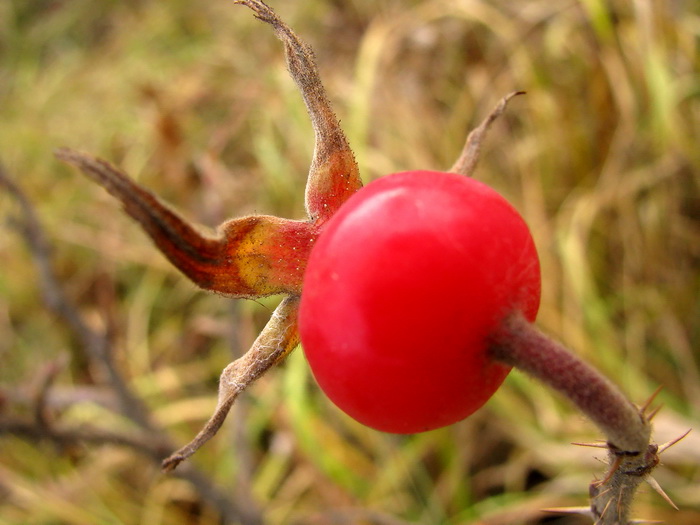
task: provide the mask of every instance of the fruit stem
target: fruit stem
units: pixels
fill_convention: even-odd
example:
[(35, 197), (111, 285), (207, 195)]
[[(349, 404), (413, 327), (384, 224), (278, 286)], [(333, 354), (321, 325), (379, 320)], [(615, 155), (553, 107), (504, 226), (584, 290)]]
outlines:
[(590, 513), (598, 524), (627, 524), (632, 498), (637, 487), (658, 464), (658, 445), (650, 444), (651, 430), (650, 417), (645, 413), (646, 407), (640, 409), (629, 401), (613, 383), (562, 345), (541, 332), (519, 312), (506, 318), (490, 339), (489, 354), (492, 359), (524, 371), (564, 395), (602, 430), (607, 440), (609, 470), (603, 480), (593, 482), (590, 487), (591, 504)]
[(645, 449), (649, 442), (651, 427), (635, 405), (628, 400), (613, 383), (562, 345), (544, 334), (519, 314), (509, 316), (503, 323), (500, 330), (493, 336), (490, 352), (492, 358), (519, 369), (538, 379), (566, 396), (575, 405), (600, 427), (607, 437), (610, 443), (622, 451), (640, 451)]

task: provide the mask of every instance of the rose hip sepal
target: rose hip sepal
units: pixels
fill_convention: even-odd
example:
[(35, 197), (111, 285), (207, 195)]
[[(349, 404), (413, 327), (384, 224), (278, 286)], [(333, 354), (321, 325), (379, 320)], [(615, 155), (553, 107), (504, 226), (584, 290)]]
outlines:
[(521, 310), (531, 322), (535, 319), (540, 299), (540, 272), (537, 252), (526, 223), (510, 204), (491, 188), (473, 179), (458, 174), (429, 171), (413, 171), (382, 177), (354, 194), (328, 222), (311, 253), (306, 272), (299, 319), (302, 345), (316, 380), (328, 397), (347, 413), (368, 426), (388, 432), (413, 433), (438, 428), (463, 419), (483, 405), (499, 387), (510, 369), (486, 356), (488, 339), (508, 313)]

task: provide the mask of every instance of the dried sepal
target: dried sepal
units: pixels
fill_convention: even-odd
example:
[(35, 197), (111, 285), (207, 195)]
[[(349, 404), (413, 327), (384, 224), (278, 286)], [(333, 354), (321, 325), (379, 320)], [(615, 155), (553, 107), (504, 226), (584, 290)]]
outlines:
[(274, 10), (259, 0), (237, 0), (233, 3), (248, 6), (255, 14), (256, 18), (271, 25), (284, 45), (289, 72), (299, 89), (307, 108), (315, 134), (316, 142), (306, 189), (306, 208), (310, 218), (322, 222), (329, 218), (344, 202), (362, 186), (359, 171), (346, 137), (334, 112), (318, 72), (313, 50), (294, 33), (288, 25), (281, 20)]
[(163, 471), (170, 471), (193, 454), (218, 432), (238, 395), (253, 382), (292, 351), (300, 343), (297, 328), (298, 297), (286, 297), (273, 313), (271, 318), (248, 352), (243, 356), (229, 364), (224, 370), (220, 378), (218, 401), (214, 413), (196, 437), (189, 443), (164, 460), (162, 464)]
[(87, 176), (102, 186), (122, 203), (125, 211), (136, 220), (164, 255), (191, 280), (204, 289), (234, 297), (261, 297), (276, 294), (297, 294), (301, 292), (302, 278), (309, 252), (317, 235), (317, 227), (308, 221), (296, 221), (265, 215), (256, 215), (234, 219), (223, 224), (215, 235), (206, 235), (169, 208), (154, 195), (131, 179), (128, 175), (106, 161), (66, 148), (55, 151), (57, 158), (80, 169)]
[(517, 91), (509, 94), (502, 98), (497, 105), (478, 127), (472, 130), (467, 137), (466, 141), (460, 156), (449, 171), (467, 176), (472, 176), (478, 162), (482, 145), (486, 135), (494, 121), (504, 112), (509, 101), (516, 96), (526, 93), (523, 91)]

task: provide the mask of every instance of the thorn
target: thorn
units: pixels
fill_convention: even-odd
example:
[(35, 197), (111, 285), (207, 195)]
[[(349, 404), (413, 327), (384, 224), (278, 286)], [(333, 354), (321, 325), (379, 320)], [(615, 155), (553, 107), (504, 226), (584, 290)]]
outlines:
[(612, 487), (608, 487), (602, 490), (599, 489), (604, 485), (604, 484), (607, 479), (603, 479), (605, 480), (594, 480), (591, 484), (590, 486), (595, 488), (600, 491), (596, 493), (599, 496), (603, 495), (612, 490)]
[(541, 509), (542, 512), (562, 514), (573, 514), (584, 515), (589, 517), (593, 517), (590, 507), (559, 507), (555, 508), (549, 508)]
[(661, 403), (660, 405), (650, 412), (649, 415), (645, 415), (646, 418), (648, 422), (651, 422), (654, 418), (659, 412), (663, 406)]
[(673, 446), (684, 438), (690, 433), (692, 429), (688, 429), (685, 433), (678, 437), (661, 445), (659, 445), (657, 453), (660, 454), (664, 452), (664, 451)]
[(601, 448), (607, 449), (608, 445), (604, 442), (594, 443), (587, 443), (573, 442), (572, 445), (584, 447)]
[(661, 391), (663, 389), (663, 385), (660, 385), (651, 395), (641, 406), (640, 408), (640, 412), (644, 415), (647, 410)]
[(613, 476), (618, 469), (622, 461), (622, 457), (616, 456), (614, 461), (610, 467), (610, 469), (604, 478), (598, 482), (598, 486), (605, 485)]
[(637, 520), (633, 520), (628, 523), (633, 524), (657, 524), (664, 523), (663, 521), (653, 520), (649, 520), (639, 519)]
[(648, 476), (645, 481), (668, 503), (676, 510), (678, 511), (679, 509), (661, 487), (657, 481), (652, 477)]
[(600, 516), (601, 520), (605, 516), (611, 505), (613, 501), (613, 499), (609, 499), (606, 504), (601, 513)]
[(598, 457), (594, 457), (593, 459), (598, 462), (606, 466), (608, 466), (608, 464), (607, 460)]

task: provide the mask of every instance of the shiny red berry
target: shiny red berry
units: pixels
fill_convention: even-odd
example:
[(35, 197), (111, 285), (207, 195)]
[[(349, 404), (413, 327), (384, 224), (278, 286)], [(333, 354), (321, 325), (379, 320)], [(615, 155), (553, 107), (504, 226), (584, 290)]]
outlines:
[(300, 310), (300, 333), (304, 350), (316, 381), (332, 401), (346, 413), (366, 425), (386, 432), (411, 433), (438, 428), (461, 420), (479, 408), (495, 393), (510, 369), (488, 359), (488, 339), (507, 315), (518, 309), (531, 321), (536, 317), (540, 296), (540, 271), (538, 257), (529, 229), (517, 211), (493, 189), (471, 178), (454, 174), (428, 171), (412, 171), (386, 176), (371, 183), (352, 196), (324, 227), (312, 250), (305, 275)]

